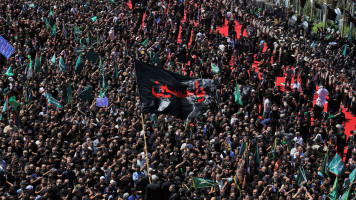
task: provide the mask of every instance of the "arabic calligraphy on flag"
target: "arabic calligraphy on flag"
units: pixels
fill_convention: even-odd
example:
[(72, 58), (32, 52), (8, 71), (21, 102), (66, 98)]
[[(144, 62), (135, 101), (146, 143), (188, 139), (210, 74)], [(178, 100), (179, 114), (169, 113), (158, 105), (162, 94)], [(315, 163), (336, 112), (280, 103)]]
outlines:
[(136, 79), (138, 85), (142, 112), (147, 113), (157, 113), (174, 115), (182, 119), (192, 118), (199, 115), (206, 106), (213, 101), (212, 94), (214, 94), (215, 86), (214, 81), (209, 79), (200, 79), (183, 76), (139, 61), (135, 61)]

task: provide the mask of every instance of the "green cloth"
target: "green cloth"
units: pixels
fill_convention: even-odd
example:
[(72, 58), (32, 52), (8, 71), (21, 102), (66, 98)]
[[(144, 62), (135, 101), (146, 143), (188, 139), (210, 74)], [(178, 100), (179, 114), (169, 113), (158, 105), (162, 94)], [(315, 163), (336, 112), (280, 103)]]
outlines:
[(239, 152), (239, 155), (243, 155), (247, 147), (247, 144), (243, 141), (242, 141)]
[(259, 151), (259, 147), (257, 144), (255, 155), (255, 161), (258, 168), (261, 168), (260, 163), (260, 156)]
[(348, 187), (351, 183), (355, 182), (356, 174), (356, 168), (354, 168), (354, 169), (349, 175), (347, 179), (346, 178), (343, 185), (343, 189), (344, 188)]
[(11, 96), (13, 97), (10, 97), (9, 102), (10, 106), (14, 108), (15, 110), (20, 106), (23, 104), (16, 101), (16, 97), (15, 96)]
[(347, 50), (347, 44), (345, 44), (343, 52), (343, 56), (346, 56)]
[(99, 66), (98, 66), (100, 73), (102, 73), (104, 69), (103, 70), (102, 60), (100, 56), (99, 62)]
[(79, 28), (75, 26), (73, 26), (75, 36), (76, 35), (81, 33), (81, 32)]
[(114, 4), (115, 2), (115, 0), (109, 0), (110, 3)]
[(53, 96), (49, 93), (47, 93), (47, 101), (48, 105), (52, 105), (58, 108), (63, 108), (63, 106), (59, 101), (52, 97)]
[(99, 98), (103, 98), (109, 87), (109, 85), (107, 85), (102, 91), (100, 88), (100, 91)]
[(90, 19), (94, 22), (95, 20), (96, 22), (97, 17), (98, 16), (95, 16)]
[(74, 53), (77, 54), (81, 54), (85, 51), (86, 47), (87, 46), (83, 45), (75, 49)]
[(307, 180), (304, 169), (303, 167), (300, 167), (297, 175), (297, 182), (298, 186), (301, 186), (304, 181), (308, 182), (307, 181)]
[(90, 38), (88, 34), (88, 37), (86, 39), (86, 44), (89, 45), (90, 43)]
[(339, 192), (337, 184), (338, 184), (338, 177), (336, 177), (334, 182), (333, 187), (331, 191), (328, 195), (328, 197), (330, 200), (334, 200), (338, 199), (339, 196)]
[(342, 160), (338, 153), (336, 153), (336, 154), (332, 160), (329, 164), (329, 171), (337, 176), (340, 176), (344, 174), (346, 168), (343, 161)]
[(60, 72), (61, 72), (65, 71), (67, 68), (65, 64), (63, 59), (62, 58), (61, 56), (59, 60), (59, 64)]
[(218, 66), (212, 63), (211, 62), (212, 71), (217, 74), (218, 72), (219, 74), (220, 70)]
[(65, 88), (65, 91), (63, 91), (63, 101), (68, 104), (68, 102), (69, 104), (72, 97), (72, 88), (71, 83), (68, 83)]
[[(3, 113), (7, 111), (8, 109), (8, 99), (6, 98), (3, 106), (2, 113)], [(2, 118), (2, 114), (0, 116), (0, 121)]]
[(328, 175), (328, 170), (329, 156), (329, 152), (327, 151), (326, 153), (321, 167), (320, 174), (324, 176), (322, 177), (327, 177)]
[(198, 189), (197, 188), (211, 187), (218, 186), (218, 183), (215, 182), (211, 180), (207, 180), (199, 178), (193, 177), (192, 178), (194, 188)]
[(352, 186), (351, 184), (348, 188), (340, 198), (339, 200), (349, 200), (350, 198), (350, 194), (349, 196), (350, 192)]
[(51, 64), (55, 64), (56, 59), (56, 55), (54, 54), (50, 61)]
[(96, 62), (96, 61), (99, 57), (99, 55), (91, 49), (90, 49), (88, 53), (86, 55), (86, 59), (94, 63)]
[(52, 33), (51, 35), (53, 38), (56, 34), (56, 25), (54, 24), (51, 28)]
[(12, 77), (13, 75), (13, 71), (12, 66), (10, 66), (5, 74), (7, 76)]
[(152, 58), (151, 60), (150, 58), (150, 63), (149, 64), (153, 65), (157, 64), (158, 67), (161, 67), (161, 62), (159, 57), (159, 53), (155, 53), (153, 57)]
[(33, 71), (38, 72), (40, 71), (40, 66), (41, 68), (40, 62), (37, 56), (37, 55), (36, 53), (35, 62), (35, 67), (34, 65), (35, 70)]
[(80, 55), (79, 55), (76, 62), (75, 71), (77, 74), (80, 74), (84, 66), (85, 65), (81, 62)]
[(83, 90), (79, 95), (78, 97), (82, 100), (84, 101), (88, 101), (92, 99), (91, 94), (91, 86), (89, 86)]
[(242, 97), (240, 93), (239, 86), (240, 85), (236, 84), (235, 93), (235, 102), (239, 102), (237, 103), (240, 104), (242, 107), (243, 105)]
[(146, 47), (147, 47), (148, 43), (148, 38), (144, 40), (141, 44), (142, 45)]
[(89, 11), (89, 7), (88, 2), (86, 2), (84, 7), (85, 7), (86, 12), (88, 12)]
[(314, 48), (316, 44), (314, 40), (310, 47)]

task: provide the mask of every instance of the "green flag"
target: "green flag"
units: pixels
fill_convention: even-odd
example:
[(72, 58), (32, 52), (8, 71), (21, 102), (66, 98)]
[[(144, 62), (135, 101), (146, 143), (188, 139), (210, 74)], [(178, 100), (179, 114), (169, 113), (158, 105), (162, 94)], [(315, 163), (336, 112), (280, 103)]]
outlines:
[(161, 67), (161, 62), (159, 57), (159, 53), (155, 53), (153, 57), (152, 58), (151, 60), (150, 58), (150, 63), (149, 64), (153, 65), (157, 64), (158, 67)]
[(95, 16), (90, 19), (94, 22), (95, 20), (96, 22), (97, 17), (98, 16)]
[(23, 104), (16, 101), (16, 97), (15, 96), (11, 96), (13, 97), (10, 97), (9, 102), (8, 102), (12, 108), (13, 107), (16, 111), (17, 107), (18, 107), (22, 105)]
[(144, 40), (141, 44), (142, 45), (146, 47), (147, 47), (148, 43), (148, 38)]
[(114, 68), (113, 80), (116, 82), (119, 75), (118, 74), (118, 67), (116, 62), (115, 61)]
[(81, 63), (80, 55), (79, 55), (76, 62), (75, 72), (78, 74), (80, 74), (81, 70), (82, 72), (83, 66), (84, 66), (82, 62)]
[(89, 7), (88, 2), (86, 2), (84, 7), (85, 7), (86, 12), (88, 12), (89, 11)]
[(218, 72), (219, 74), (220, 70), (218, 66), (212, 63), (211, 62), (212, 71), (217, 74)]
[(107, 81), (105, 77), (105, 71), (103, 70), (102, 74), (103, 80), (102, 87), (104, 88), (108, 85)]
[(115, 0), (109, 0), (110, 3), (114, 4), (115, 2)]
[(89, 45), (90, 43), (90, 36), (88, 35), (86, 39), (86, 44)]
[(86, 47), (87, 46), (83, 45), (79, 47), (74, 50), (74, 53), (77, 54), (83, 54), (84, 50), (85, 52)]
[(274, 144), (271, 150), (272, 151), (268, 153), (268, 157), (271, 159), (274, 159), (276, 155), (277, 140), (277, 137), (275, 137)]
[(347, 44), (344, 45), (343, 56), (346, 56), (347, 50)]
[(100, 91), (99, 98), (103, 98), (109, 87), (109, 85), (107, 85), (102, 91), (100, 88)]
[(356, 172), (356, 168), (354, 168), (354, 169), (349, 175), (347, 179), (345, 179), (343, 186), (343, 188), (345, 188), (349, 186), (350, 184), (355, 182)]
[(87, 56), (85, 56), (87, 60), (92, 61), (94, 64), (96, 61), (99, 57), (99, 55), (91, 49), (90, 49), (86, 55)]
[(197, 188), (211, 187), (218, 186), (218, 183), (215, 182), (211, 180), (207, 180), (199, 178), (193, 177), (192, 178), (194, 188), (198, 189)]
[(239, 102), (237, 103), (240, 104), (242, 107), (243, 105), (242, 97), (240, 93), (239, 86), (240, 85), (236, 84), (235, 93), (235, 102)]
[(35, 59), (35, 64), (34, 68), (35, 70), (33, 71), (38, 72), (40, 71), (40, 61), (38, 60), (37, 53)]
[(300, 166), (299, 171), (297, 175), (297, 183), (300, 187), (305, 180), (307, 183), (307, 180), (304, 169), (305, 168), (301, 167)]
[(48, 105), (52, 105), (58, 108), (63, 108), (63, 106), (59, 101), (52, 97), (53, 96), (49, 93), (46, 94), (47, 98), (47, 101)]
[(330, 200), (334, 200), (338, 199), (339, 195), (338, 184), (338, 178), (337, 176), (334, 182), (333, 187), (331, 191), (328, 195), (328, 197)]
[(54, 24), (51, 28), (52, 33), (51, 35), (53, 38), (56, 34), (56, 24)]
[(13, 75), (13, 71), (12, 66), (10, 66), (5, 74), (7, 76), (12, 77)]
[(73, 26), (75, 36), (76, 35), (81, 33), (81, 32), (79, 28), (75, 26)]
[(51, 64), (55, 64), (56, 60), (56, 55), (54, 54), (50, 61)]
[(320, 173), (323, 177), (327, 177), (328, 175), (329, 155), (328, 151), (327, 151), (324, 158), (321, 168)]
[(89, 86), (81, 92), (78, 97), (82, 100), (84, 101), (88, 101), (92, 99), (91, 94), (91, 86)]
[[(2, 113), (3, 113), (7, 111), (8, 111), (8, 96), (5, 100), (4, 105), (2, 111)], [(2, 114), (0, 116), (0, 121), (2, 118)]]
[(49, 28), (51, 27), (49, 21), (46, 19), (45, 23), (46, 21), (46, 27)]
[(350, 198), (350, 194), (349, 196), (352, 185), (349, 186), (349, 187), (340, 198), (339, 200), (349, 200)]
[(32, 89), (30, 87), (28, 81), (26, 85), (25, 101), (25, 102), (28, 107), (32, 102)]
[(243, 141), (242, 141), (239, 152), (239, 155), (243, 155), (245, 151), (247, 146), (245, 142)]
[(260, 160), (259, 147), (257, 144), (255, 155), (255, 161), (259, 169), (260, 167), (261, 169)]
[(346, 167), (345, 167), (344, 163), (340, 157), (338, 153), (336, 153), (336, 154), (332, 160), (329, 164), (329, 169), (328, 169), (329, 171), (337, 176), (341, 176), (345, 171)]
[(100, 56), (99, 60), (99, 64), (98, 68), (100, 73), (102, 73), (104, 69), (103, 70), (102, 60)]
[(70, 100), (72, 96), (72, 88), (71, 83), (68, 83), (66, 87), (66, 93), (65, 97), (67, 97), (63, 100), (67, 103), (70, 103)]
[(54, 13), (51, 9), (49, 15), (50, 16), (54, 17), (53, 16), (53, 12)]
[(60, 72), (61, 72), (65, 71), (67, 68), (65, 64), (63, 59), (62, 58), (61, 56), (59, 60), (59, 64)]
[(31, 58), (29, 58), (30, 60), (29, 66), (27, 72), (27, 79), (32, 78), (34, 71), (33, 64)]
[(310, 47), (314, 48), (316, 44), (314, 40)]

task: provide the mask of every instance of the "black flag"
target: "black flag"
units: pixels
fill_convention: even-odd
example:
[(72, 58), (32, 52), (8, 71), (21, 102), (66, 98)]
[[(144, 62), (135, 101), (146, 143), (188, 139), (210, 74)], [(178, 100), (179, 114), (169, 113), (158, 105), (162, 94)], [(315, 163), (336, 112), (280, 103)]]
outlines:
[(321, 5), (318, 3), (314, 1), (314, 4), (315, 8), (320, 9), (322, 9)]
[(306, 0), (300, 0), (300, 4), (302, 8), (304, 8), (306, 3)]
[(330, 20), (335, 21), (335, 20), (337, 16), (337, 15), (334, 11), (334, 10), (329, 7), (327, 7), (328, 11), (327, 14), (327, 18)]
[(201, 114), (203, 109), (213, 101), (212, 95), (214, 94), (215, 86), (214, 81), (209, 79), (200, 79), (183, 76), (136, 60), (135, 63), (136, 77), (136, 81), (138, 85), (141, 107), (143, 113), (159, 113), (172, 115), (182, 119), (192, 118)]

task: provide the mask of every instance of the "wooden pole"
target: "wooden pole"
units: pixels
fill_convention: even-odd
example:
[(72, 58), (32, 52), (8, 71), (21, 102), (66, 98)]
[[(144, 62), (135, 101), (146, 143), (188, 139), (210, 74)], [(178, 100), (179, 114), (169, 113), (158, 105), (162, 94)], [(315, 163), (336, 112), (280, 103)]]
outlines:
[(147, 173), (149, 178), (149, 182), (151, 185), (151, 178), (149, 170), (149, 164), (148, 160), (147, 145), (145, 131), (144, 120), (143, 115), (141, 112), (142, 125), (143, 129), (144, 141), (145, 145), (144, 147), (145, 151), (146, 163), (147, 169)]
[(343, 19), (341, 31), (341, 38), (343, 38), (344, 34), (344, 30), (346, 19), (346, 2), (347, 1), (343, 0)]
[[(313, 20), (313, 5), (314, 7), (313, 3), (315, 2), (311, 2), (311, 7), (310, 18), (310, 22), (314, 21)], [(311, 23), (310, 26), (312, 25)]]
[[(326, 23), (327, 13), (327, 6), (324, 12), (323, 25), (323, 29), (325, 32), (326, 27)], [(324, 0), (324, 4), (328, 5), (327, 4), (327, 0)]]

